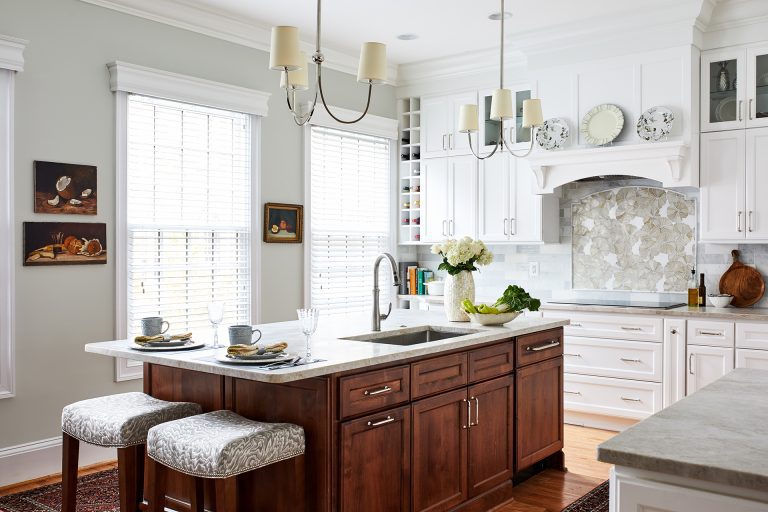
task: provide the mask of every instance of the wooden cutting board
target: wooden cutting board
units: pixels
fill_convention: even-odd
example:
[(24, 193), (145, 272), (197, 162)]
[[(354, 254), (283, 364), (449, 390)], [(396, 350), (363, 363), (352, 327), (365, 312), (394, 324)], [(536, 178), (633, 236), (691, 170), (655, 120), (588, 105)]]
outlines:
[(733, 296), (732, 305), (736, 307), (749, 307), (760, 301), (764, 294), (765, 290), (765, 283), (763, 277), (755, 268), (743, 264), (739, 259), (739, 250), (732, 250), (733, 263), (720, 279), (719, 286), (720, 293), (725, 294), (729, 294)]

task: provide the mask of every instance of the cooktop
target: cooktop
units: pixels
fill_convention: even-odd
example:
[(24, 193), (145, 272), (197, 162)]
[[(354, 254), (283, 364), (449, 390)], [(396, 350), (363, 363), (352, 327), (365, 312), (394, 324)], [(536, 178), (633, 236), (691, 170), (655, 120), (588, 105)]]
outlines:
[(555, 304), (580, 305), (601, 306), (626, 307), (646, 308), (657, 309), (670, 309), (687, 305), (685, 303), (668, 301), (638, 301), (610, 299), (569, 299), (567, 300), (549, 300), (548, 303)]

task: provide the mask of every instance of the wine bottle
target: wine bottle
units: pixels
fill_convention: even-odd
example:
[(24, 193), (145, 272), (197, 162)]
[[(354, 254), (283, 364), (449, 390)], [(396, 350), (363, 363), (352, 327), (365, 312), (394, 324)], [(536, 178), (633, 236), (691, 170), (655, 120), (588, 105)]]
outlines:
[(691, 271), (691, 275), (688, 284), (688, 299), (687, 303), (689, 307), (695, 307), (699, 305), (699, 294), (698, 287), (696, 282), (695, 267)]
[(706, 290), (704, 274), (702, 272), (700, 275), (700, 281), (698, 291), (698, 302), (699, 307), (706, 307)]

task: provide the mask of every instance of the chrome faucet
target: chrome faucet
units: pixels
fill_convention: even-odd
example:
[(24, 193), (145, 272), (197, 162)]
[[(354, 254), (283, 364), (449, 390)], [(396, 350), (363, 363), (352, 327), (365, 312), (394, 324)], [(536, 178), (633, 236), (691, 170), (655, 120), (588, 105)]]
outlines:
[(393, 286), (396, 287), (400, 286), (400, 278), (397, 264), (393, 256), (388, 253), (381, 253), (375, 261), (373, 271), (373, 306), (372, 331), (381, 331), (381, 321), (387, 319), (391, 312), (392, 308), (392, 302), (390, 301), (387, 314), (380, 314), (379, 296), (380, 292), (379, 285), (379, 270), (380, 264), (383, 259), (388, 259), (393, 273)]

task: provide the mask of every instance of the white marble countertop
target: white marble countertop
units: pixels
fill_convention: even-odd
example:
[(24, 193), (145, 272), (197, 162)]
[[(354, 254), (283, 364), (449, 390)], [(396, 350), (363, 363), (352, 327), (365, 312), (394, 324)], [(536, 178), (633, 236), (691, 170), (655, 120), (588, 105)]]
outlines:
[[(216, 350), (209, 347), (188, 351), (144, 352), (131, 349), (132, 341), (121, 340), (90, 343), (85, 346), (86, 352), (199, 371), (259, 381), (276, 383), (293, 381), (376, 365), (468, 347), (567, 325), (569, 320), (560, 320), (520, 317), (501, 327), (481, 326), (469, 323), (449, 322), (444, 313), (395, 309), (388, 320), (382, 322), (382, 332), (390, 331), (405, 327), (430, 325), (450, 329), (474, 329), (476, 333), (465, 336), (407, 346), (390, 345), (340, 339), (370, 333), (370, 315), (347, 317), (320, 318), (318, 328), (312, 339), (312, 357), (326, 360), (321, 362), (284, 369), (268, 371), (257, 367), (220, 363), (215, 360)], [(284, 341), (288, 343), (288, 351), (303, 355), (305, 348), (305, 341), (297, 321), (257, 325), (263, 334), (260, 344), (269, 344)]]
[(709, 306), (701, 308), (684, 306), (670, 309), (664, 309), (610, 306), (543, 303), (541, 307), (541, 311), (566, 311), (625, 314), (636, 314), (671, 317), (687, 317), (717, 320), (768, 321), (768, 308), (737, 308), (733, 307), (719, 308)]
[(761, 491), (768, 489), (768, 418), (768, 404), (765, 399), (768, 388), (768, 370), (736, 369), (727, 375), (689, 396), (626, 430), (598, 447), (598, 460), (616, 465)]

